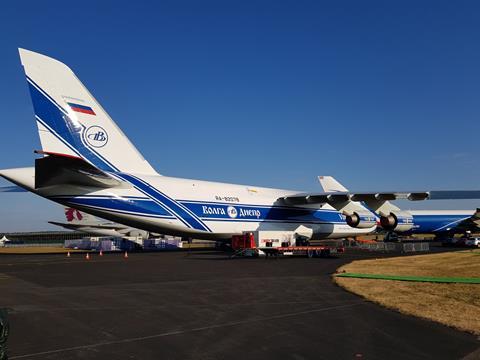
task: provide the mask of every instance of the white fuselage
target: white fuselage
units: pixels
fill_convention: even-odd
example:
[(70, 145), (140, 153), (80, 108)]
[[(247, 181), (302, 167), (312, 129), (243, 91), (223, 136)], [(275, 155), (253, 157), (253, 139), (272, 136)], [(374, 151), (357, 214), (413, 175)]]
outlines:
[(279, 203), (278, 198), (296, 194), (300, 192), (278, 189), (158, 176), (147, 176), (118, 173), (114, 175), (123, 181), (123, 186), (103, 189), (74, 186), (53, 186), (37, 190), (33, 189), (34, 168), (4, 170), (3, 176), (37, 194), (67, 206), (71, 206), (100, 217), (144, 230), (167, 234), (209, 239), (227, 238), (246, 231), (267, 230), (293, 231), (302, 225), (313, 230), (313, 238), (335, 238), (370, 233), (377, 227), (359, 229), (350, 227), (345, 221), (344, 216), (328, 205), (287, 206)]

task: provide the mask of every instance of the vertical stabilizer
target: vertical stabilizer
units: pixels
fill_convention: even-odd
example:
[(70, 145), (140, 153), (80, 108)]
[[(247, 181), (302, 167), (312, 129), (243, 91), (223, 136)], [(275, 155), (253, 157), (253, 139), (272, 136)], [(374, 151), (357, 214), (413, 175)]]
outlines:
[(25, 71), (31, 96), (43, 151), (70, 155), (80, 157), (102, 170), (107, 171), (120, 171), (143, 174), (157, 174), (151, 166), (143, 157), (72, 71), (64, 64), (54, 59), (28, 50), (19, 49), (21, 61)]
[[(332, 200), (328, 203), (344, 215), (348, 225), (355, 228), (365, 228), (376, 227), (376, 222), (377, 218), (375, 214), (363, 204), (361, 202), (349, 200), (337, 201)], [(319, 182), (325, 193), (348, 192), (348, 190), (334, 178), (331, 176), (318, 176)]]
[(320, 184), (324, 191), (325, 192), (329, 193), (330, 192), (347, 192), (348, 190), (334, 178), (331, 176), (318, 176), (318, 181), (319, 179)]

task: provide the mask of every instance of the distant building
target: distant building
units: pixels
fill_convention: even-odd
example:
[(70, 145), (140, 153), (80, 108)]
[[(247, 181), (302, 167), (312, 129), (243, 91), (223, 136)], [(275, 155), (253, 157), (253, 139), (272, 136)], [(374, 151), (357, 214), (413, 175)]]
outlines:
[(64, 231), (44, 231), (40, 232), (22, 232), (4, 233), (0, 233), (0, 238), (7, 237), (11, 242), (18, 243), (56, 244), (65, 242), (66, 240), (70, 240), (81, 239), (87, 237), (92, 237), (96, 236), (95, 234), (85, 233), (86, 232)]

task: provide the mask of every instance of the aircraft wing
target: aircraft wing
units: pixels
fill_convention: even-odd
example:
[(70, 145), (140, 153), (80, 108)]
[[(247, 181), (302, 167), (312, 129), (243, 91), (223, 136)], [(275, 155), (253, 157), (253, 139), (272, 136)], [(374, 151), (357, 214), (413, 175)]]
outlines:
[(417, 201), (424, 200), (437, 200), (470, 199), (480, 199), (480, 190), (439, 190), (435, 191), (391, 192), (344, 192), (302, 193), (294, 195), (282, 197), (278, 199), (279, 202), (288, 205), (329, 204), (337, 204), (349, 201), (362, 201), (377, 200), (382, 201), (405, 200)]
[(28, 192), (28, 190), (26, 190), (18, 186), (14, 185), (15, 186), (10, 186), (0, 187), (0, 192)]
[(73, 185), (71, 184), (95, 187), (108, 188), (118, 186), (123, 183), (109, 174), (97, 168), (81, 158), (65, 154), (61, 154), (41, 151), (36, 151), (36, 153), (47, 155), (46, 156), (35, 160), (35, 188), (40, 188), (48, 186), (68, 184)]

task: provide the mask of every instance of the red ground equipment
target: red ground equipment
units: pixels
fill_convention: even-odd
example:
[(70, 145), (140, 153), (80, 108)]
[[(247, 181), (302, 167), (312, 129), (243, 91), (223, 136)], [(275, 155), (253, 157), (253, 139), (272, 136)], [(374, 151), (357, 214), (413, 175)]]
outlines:
[(254, 235), (251, 233), (246, 233), (242, 235), (235, 235), (232, 237), (231, 244), (233, 250), (252, 249), (256, 247)]

